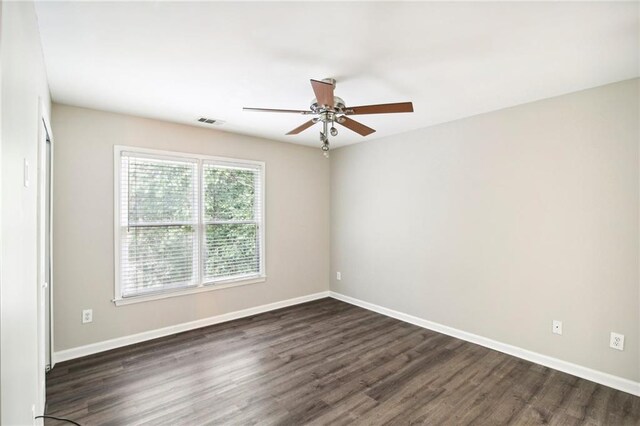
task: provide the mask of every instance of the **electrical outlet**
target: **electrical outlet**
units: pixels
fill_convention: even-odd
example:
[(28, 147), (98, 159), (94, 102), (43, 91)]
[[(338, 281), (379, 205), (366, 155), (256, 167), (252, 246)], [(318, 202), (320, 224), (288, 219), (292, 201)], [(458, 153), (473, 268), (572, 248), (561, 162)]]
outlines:
[(82, 311), (82, 322), (83, 324), (92, 322), (92, 316), (93, 314), (92, 309), (87, 309)]
[(552, 332), (555, 334), (562, 335), (562, 321), (557, 320), (553, 320), (552, 328)]
[(336, 272), (336, 278), (339, 282), (341, 279), (341, 272)]
[(621, 351), (624, 350), (624, 335), (618, 333), (612, 332), (611, 331), (610, 338), (610, 347)]

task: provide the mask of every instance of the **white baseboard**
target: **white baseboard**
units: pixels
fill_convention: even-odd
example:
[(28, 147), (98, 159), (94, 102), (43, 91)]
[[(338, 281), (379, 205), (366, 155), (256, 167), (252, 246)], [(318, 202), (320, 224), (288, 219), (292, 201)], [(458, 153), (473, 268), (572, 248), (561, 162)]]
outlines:
[(486, 347), (504, 353), (538, 364), (604, 385), (622, 391), (635, 395), (640, 397), (640, 383), (558, 359), (497, 341), (457, 329), (387, 308), (367, 302), (335, 292), (330, 291), (330, 297), (418, 326)]
[(272, 303), (228, 313), (185, 323), (112, 339), (87, 345), (64, 350), (53, 353), (53, 359), (54, 363), (61, 362), (109, 350), (182, 332), (242, 318), (278, 309), (303, 303), (323, 298), (329, 297), (329, 291), (325, 291), (308, 295)]

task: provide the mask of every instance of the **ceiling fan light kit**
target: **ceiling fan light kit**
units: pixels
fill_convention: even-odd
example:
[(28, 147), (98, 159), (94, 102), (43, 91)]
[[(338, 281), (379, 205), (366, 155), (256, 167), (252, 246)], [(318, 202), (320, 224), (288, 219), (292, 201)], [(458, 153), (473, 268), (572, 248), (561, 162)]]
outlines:
[(329, 145), (328, 134), (334, 137), (338, 135), (338, 129), (334, 126), (337, 123), (361, 135), (366, 136), (376, 131), (346, 116), (348, 115), (357, 115), (413, 112), (413, 106), (411, 102), (369, 105), (352, 107), (347, 107), (343, 99), (334, 95), (336, 80), (331, 78), (321, 80), (310, 80), (315, 97), (311, 102), (310, 110), (294, 110), (244, 107), (243, 111), (297, 113), (303, 115), (315, 115), (317, 116), (285, 134), (296, 135), (317, 123), (322, 121), (323, 127), (320, 133), (320, 140), (325, 157), (328, 157)]

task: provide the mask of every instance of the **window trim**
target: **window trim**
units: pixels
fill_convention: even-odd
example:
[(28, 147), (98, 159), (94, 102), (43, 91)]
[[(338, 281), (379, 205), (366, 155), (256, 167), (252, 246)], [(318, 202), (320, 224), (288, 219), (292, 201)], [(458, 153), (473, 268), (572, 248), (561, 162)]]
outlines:
[[(263, 282), (266, 280), (265, 227), (266, 219), (265, 212), (266, 200), (265, 196), (266, 180), (266, 163), (262, 161), (249, 160), (200, 154), (171, 151), (119, 145), (114, 145), (114, 197), (113, 201), (114, 209), (114, 297), (112, 301), (118, 306), (191, 294)], [(120, 254), (121, 250), (120, 225), (121, 204), (120, 197), (121, 155), (124, 152), (131, 152), (142, 157), (155, 158), (159, 156), (182, 161), (187, 160), (195, 160), (198, 165), (198, 179), (199, 197), (198, 218), (199, 246), (198, 285), (189, 287), (163, 290), (124, 298), (121, 294), (120, 272)], [(260, 219), (258, 228), (260, 244), (260, 270), (258, 274), (245, 277), (214, 280), (205, 280), (203, 272), (204, 261), (203, 250), (205, 242), (201, 234), (204, 232), (203, 180), (201, 175), (202, 167), (205, 162), (220, 163), (226, 163), (230, 166), (259, 166), (261, 182), (260, 189)]]

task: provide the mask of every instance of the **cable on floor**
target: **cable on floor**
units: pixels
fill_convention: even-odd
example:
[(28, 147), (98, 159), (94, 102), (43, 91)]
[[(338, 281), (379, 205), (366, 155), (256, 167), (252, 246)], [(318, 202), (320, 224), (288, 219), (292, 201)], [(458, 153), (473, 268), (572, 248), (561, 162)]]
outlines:
[(81, 424), (69, 419), (52, 416), (46, 415), (39, 415), (41, 416), (36, 416), (35, 419), (42, 418), (44, 419), (47, 418), (56, 420), (66, 422), (73, 424), (77, 426), (82, 426)]

